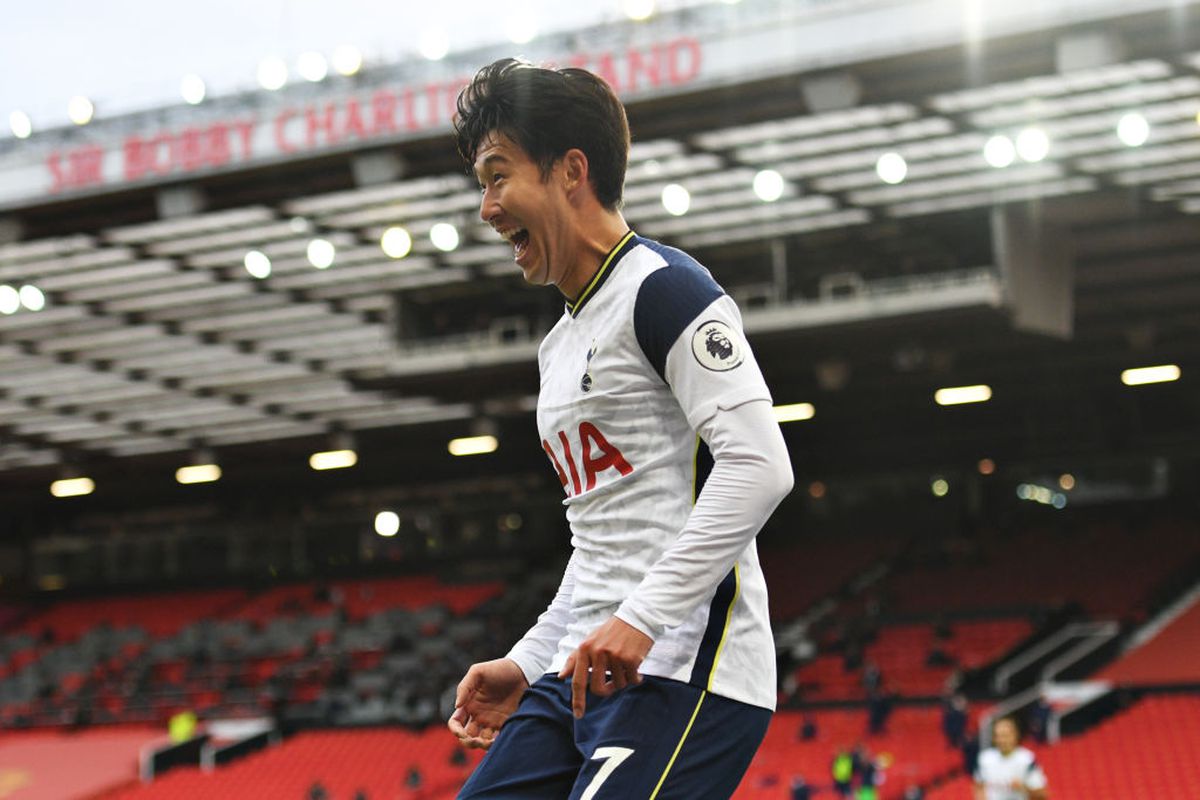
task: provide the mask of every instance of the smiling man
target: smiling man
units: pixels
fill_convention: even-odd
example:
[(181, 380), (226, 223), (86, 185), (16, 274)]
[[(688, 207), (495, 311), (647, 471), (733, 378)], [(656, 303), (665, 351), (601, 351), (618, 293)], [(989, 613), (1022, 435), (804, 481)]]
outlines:
[(505, 657), (473, 665), (461, 682), (449, 728), (465, 746), (489, 749), (459, 798), (610, 800), (637, 798), (726, 798), (732, 795), (764, 735), (775, 703), (775, 654), (755, 536), (792, 484), (791, 467), (763, 377), (745, 339), (737, 307), (702, 266), (683, 252), (635, 235), (619, 213), (630, 139), (624, 108), (604, 81), (583, 69), (546, 69), (506, 58), (482, 69), (458, 97), (457, 142), (482, 187), (481, 217), (512, 245), (515, 261), (529, 284), (556, 287), (566, 300), (563, 315), (541, 344), (538, 422), (542, 448), (564, 491), (573, 549), (558, 592), (546, 611)]

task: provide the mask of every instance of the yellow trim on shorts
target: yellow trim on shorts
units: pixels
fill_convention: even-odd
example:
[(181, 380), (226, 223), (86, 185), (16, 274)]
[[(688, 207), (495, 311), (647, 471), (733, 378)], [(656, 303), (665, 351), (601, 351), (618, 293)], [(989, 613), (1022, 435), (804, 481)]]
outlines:
[(734, 566), (735, 592), (730, 602), (721, 638), (715, 653), (713, 663), (706, 687), (711, 692), (712, 686), (721, 655), (731, 626), (732, 613), (740, 595), (740, 571), (736, 560)]
[(676, 760), (677, 757), (692, 727), (704, 700), (707, 695), (707, 691), (702, 690), (700, 696), (689, 721), (670, 759), (652, 793), (648, 800), (655, 800)]

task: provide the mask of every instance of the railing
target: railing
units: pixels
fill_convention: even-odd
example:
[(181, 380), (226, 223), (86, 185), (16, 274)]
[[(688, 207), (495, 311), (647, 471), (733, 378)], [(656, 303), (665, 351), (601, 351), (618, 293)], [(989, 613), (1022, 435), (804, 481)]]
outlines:
[[(1086, 652), (1090, 652), (1108, 641), (1119, 632), (1119, 624), (1107, 621), (1095, 623), (1074, 623), (1066, 626), (1032, 647), (999, 666), (993, 677), (993, 690), (1000, 694), (1007, 693), (1012, 677), (1031, 666), (1041, 659), (1045, 658), (1072, 639), (1088, 639), (1099, 636), (1106, 637)], [(1058, 665), (1059, 658), (1050, 663), (1056, 665), (1056, 675), (1071, 664)], [(1047, 679), (1043, 672), (1043, 679)]]

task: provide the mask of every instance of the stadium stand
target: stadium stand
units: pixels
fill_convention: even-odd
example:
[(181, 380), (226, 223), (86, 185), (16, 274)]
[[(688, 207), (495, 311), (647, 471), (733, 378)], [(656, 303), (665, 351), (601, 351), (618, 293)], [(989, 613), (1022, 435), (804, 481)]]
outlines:
[(110, 787), (125, 783), (136, 773), (139, 749), (149, 742), (162, 739), (163, 731), (140, 726), (125, 726), (117, 728), (99, 728), (83, 731), (46, 730), (17, 732), (6, 730), (0, 734), (0, 795), (26, 800), (62, 800), (66, 798), (92, 797)]
[[(134, 783), (102, 796), (102, 800), (258, 800), (262, 798), (305, 798), (313, 784), (322, 784), (332, 800), (348, 800), (360, 789), (372, 800), (438, 800), (452, 797), (482, 753), (471, 753), (464, 764), (455, 764), (451, 759), (457, 743), (440, 726), (420, 732), (392, 729), (301, 732), (281, 746), (248, 757), (225, 768), (207, 774), (196, 768), (174, 770), (147, 786)], [(408, 774), (415, 766), (421, 773), (420, 790), (407, 786)]]
[(1191, 605), (1149, 640), (1100, 671), (1094, 678), (1126, 686), (1177, 685), (1200, 685), (1200, 601), (1192, 600)]
[[(1079, 524), (1050, 527), (1033, 526), (1015, 530), (985, 531), (963, 551), (928, 559), (929, 563), (917, 563), (889, 577), (885, 583), (891, 612), (936, 614), (958, 609), (977, 609), (982, 604), (980, 586), (997, 587), (986, 602), (1014, 607), (1043, 607), (1052, 603), (1077, 602), (1091, 615), (1140, 620), (1154, 589), (1174, 571), (1200, 557), (1200, 540), (1195, 525), (1157, 519), (1141, 524), (1083, 519)], [(1145, 543), (1149, 537), (1156, 543), (1156, 558), (1145, 558)]]
[(463, 658), (486, 640), (486, 616), (470, 619), (468, 613), (501, 594), (500, 583), (447, 586), (428, 576), (275, 587), (255, 596), (240, 590), (108, 598), (99, 603), (89, 600), (65, 600), (22, 622), (0, 649), (0, 718), (16, 726), (128, 722), (160, 722), (180, 708), (229, 717), (260, 715), (287, 705), (313, 714), (356, 722), (427, 721), (435, 714), (437, 693), (458, 673)]
[(830, 764), (839, 751), (849, 751), (861, 745), (881, 764), (886, 764), (883, 799), (898, 798), (909, 784), (924, 784), (951, 772), (962, 761), (957, 752), (947, 748), (939, 730), (938, 710), (930, 708), (900, 708), (891, 716), (886, 731), (879, 735), (868, 735), (866, 714), (860, 709), (837, 709), (813, 711), (808, 714), (816, 726), (816, 736), (812, 741), (800, 742), (798, 734), (805, 715), (797, 712), (780, 712), (773, 719), (765, 741), (735, 797), (739, 800), (763, 800), (785, 796), (785, 788), (794, 776), (801, 775), (813, 787), (828, 787), (830, 783)]
[[(864, 660), (877, 666), (883, 678), (886, 691), (907, 697), (938, 696), (944, 691), (947, 679), (955, 669), (972, 670), (989, 664), (1031, 633), (1032, 626), (1025, 618), (996, 620), (964, 621), (948, 625), (946, 638), (938, 637), (933, 624), (901, 624), (884, 626), (879, 632), (876, 640), (865, 648)], [(862, 663), (847, 670), (845, 655), (825, 654), (796, 669), (795, 677), (805, 700), (864, 700), (866, 695)], [(930, 664), (931, 653), (940, 653), (942, 659)]]
[[(884, 562), (894, 557), (905, 542), (895, 537), (883, 535), (865, 535), (856, 537), (850, 542), (834, 537), (810, 536), (801, 541), (779, 546), (771, 551), (771, 557), (763, 561), (764, 575), (771, 590), (771, 613), (774, 620), (793, 619), (808, 610), (821, 599), (833, 596), (849, 582), (873, 564)], [(803, 569), (804, 580), (796, 581), (796, 569)]]
[[(1129, 800), (1133, 798), (1152, 798), (1156, 800), (1193, 800), (1200, 795), (1200, 762), (1195, 758), (1200, 742), (1200, 696), (1150, 696), (1084, 734), (1064, 740), (1057, 745), (1036, 747), (1036, 751), (1049, 779), (1052, 796), (1093, 800)], [(969, 778), (961, 776), (929, 792), (926, 800), (960, 800), (969, 796)]]

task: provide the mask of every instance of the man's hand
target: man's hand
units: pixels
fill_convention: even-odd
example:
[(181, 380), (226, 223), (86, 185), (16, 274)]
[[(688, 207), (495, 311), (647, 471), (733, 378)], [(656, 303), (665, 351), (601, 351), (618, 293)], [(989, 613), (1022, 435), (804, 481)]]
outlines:
[(568, 659), (558, 677), (565, 678), (572, 675), (572, 701), (574, 716), (581, 719), (585, 711), (587, 688), (599, 696), (607, 696), (632, 684), (640, 683), (642, 679), (638, 669), (653, 645), (652, 638), (614, 616), (593, 632)]
[(508, 657), (472, 665), (458, 686), (454, 711), (448, 722), (449, 729), (466, 748), (488, 749), (506, 720), (517, 707), (522, 694), (528, 687), (528, 683), (520, 667)]

